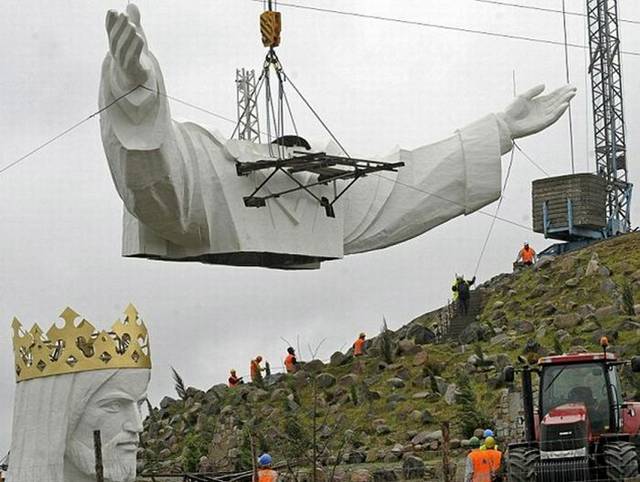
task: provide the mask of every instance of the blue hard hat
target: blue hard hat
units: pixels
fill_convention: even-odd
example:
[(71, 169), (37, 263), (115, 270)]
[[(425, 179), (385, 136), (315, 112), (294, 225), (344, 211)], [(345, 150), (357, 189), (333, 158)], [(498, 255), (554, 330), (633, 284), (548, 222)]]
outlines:
[(484, 434), (483, 432), (483, 437), (485, 438), (490, 437), (494, 437), (494, 432), (490, 429), (485, 429)]
[(271, 465), (272, 461), (272, 457), (267, 453), (263, 453), (258, 459), (258, 464), (261, 466), (266, 466)]

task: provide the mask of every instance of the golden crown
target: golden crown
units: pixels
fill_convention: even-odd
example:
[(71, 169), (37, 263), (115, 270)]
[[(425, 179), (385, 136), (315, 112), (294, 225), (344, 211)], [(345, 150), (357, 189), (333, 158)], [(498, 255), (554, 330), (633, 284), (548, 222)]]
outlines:
[(17, 382), (47, 376), (105, 369), (124, 368), (151, 368), (148, 332), (135, 307), (130, 304), (124, 312), (124, 321), (118, 320), (114, 323), (109, 331), (98, 331), (89, 321), (82, 319), (77, 325), (75, 321), (81, 316), (68, 306), (59, 316), (64, 322), (62, 328), (58, 328), (54, 322), (45, 335), (37, 323), (27, 333), (18, 319), (14, 318), (12, 325), (16, 376)]

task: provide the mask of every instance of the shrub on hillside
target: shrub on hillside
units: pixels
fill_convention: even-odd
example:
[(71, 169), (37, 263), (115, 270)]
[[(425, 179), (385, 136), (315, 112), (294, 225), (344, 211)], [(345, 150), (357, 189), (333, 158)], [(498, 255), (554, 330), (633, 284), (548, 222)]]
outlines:
[(482, 410), (472, 389), (468, 375), (464, 373), (459, 377), (457, 385), (458, 387), (458, 392), (456, 396), (457, 410), (458, 419), (461, 425), (461, 432), (466, 437), (471, 437), (475, 429), (490, 426), (491, 424), (491, 417)]

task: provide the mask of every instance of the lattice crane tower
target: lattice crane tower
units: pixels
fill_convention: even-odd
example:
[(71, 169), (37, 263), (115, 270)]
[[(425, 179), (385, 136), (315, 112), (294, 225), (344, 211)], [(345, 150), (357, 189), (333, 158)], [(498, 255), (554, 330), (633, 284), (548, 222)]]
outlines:
[(237, 130), (239, 139), (260, 143), (260, 132), (256, 92), (257, 86), (256, 78), (254, 70), (247, 70), (243, 69), (236, 69), (237, 99), (237, 105), (238, 125)]
[(587, 0), (590, 55), (590, 66), (589, 71), (591, 76), (596, 165), (597, 173), (607, 180), (607, 196), (606, 207), (608, 236), (630, 231), (631, 226), (630, 217), (630, 202), (632, 186), (628, 181), (625, 130), (623, 111), (623, 96), (621, 71), (617, 0)]

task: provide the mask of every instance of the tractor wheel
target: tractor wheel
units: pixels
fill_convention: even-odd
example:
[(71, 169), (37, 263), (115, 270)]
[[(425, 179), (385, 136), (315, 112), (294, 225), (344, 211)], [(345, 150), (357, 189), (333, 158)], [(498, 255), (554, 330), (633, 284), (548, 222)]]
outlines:
[(507, 460), (507, 475), (509, 482), (535, 482), (537, 479), (537, 471), (539, 463), (539, 450), (526, 447), (519, 447), (521, 448), (509, 449)]
[(625, 479), (638, 477), (639, 473), (639, 467), (638, 456), (634, 445), (628, 442), (613, 442), (605, 445), (604, 450), (604, 461), (607, 478), (608, 481), (623, 482)]

